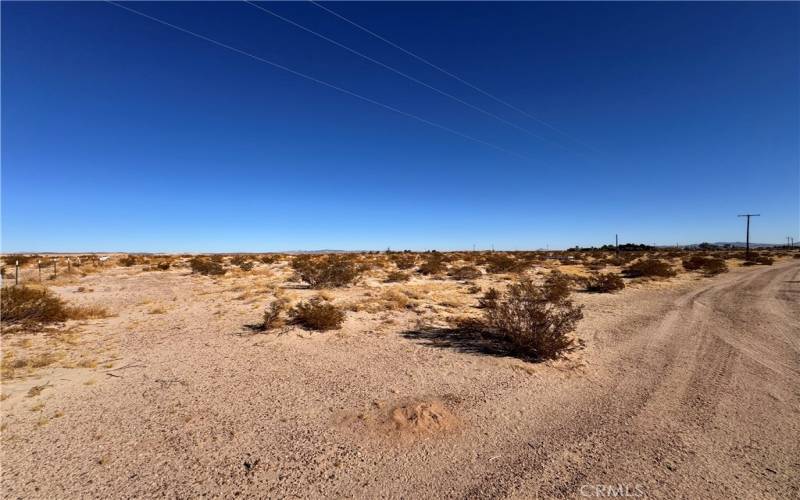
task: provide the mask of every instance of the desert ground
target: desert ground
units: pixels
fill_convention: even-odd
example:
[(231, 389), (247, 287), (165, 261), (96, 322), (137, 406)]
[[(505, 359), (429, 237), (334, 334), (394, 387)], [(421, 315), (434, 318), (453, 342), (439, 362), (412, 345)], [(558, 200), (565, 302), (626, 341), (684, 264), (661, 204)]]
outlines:
[[(2, 494), (3, 498), (154, 497), (361, 498), (566, 497), (641, 496), (661, 498), (800, 498), (800, 259), (778, 254), (771, 265), (742, 265), (741, 259), (727, 258), (729, 271), (710, 276), (680, 268), (680, 256), (663, 255), (678, 273), (670, 278), (625, 278), (625, 288), (613, 293), (588, 293), (579, 280), (597, 269), (622, 272), (621, 262), (592, 266), (595, 257), (537, 257), (521, 270), (489, 272), (484, 264), (461, 253), (447, 262), (444, 271), (423, 275), (413, 266), (403, 281), (386, 282), (394, 265), (382, 255), (359, 255), (364, 268), (352, 285), (314, 290), (295, 276), (289, 255), (237, 266), (230, 255), (220, 260), (227, 272), (215, 276), (192, 272), (186, 256), (112, 257), (108, 260), (86, 259), (78, 267), (61, 260), (54, 276), (48, 266), (40, 284), (36, 264), (28, 263), (21, 271), (22, 283), (47, 288), (66, 303), (97, 313), (59, 323), (3, 330), (2, 437)], [(460, 325), (483, 314), (478, 299), (490, 288), (504, 289), (523, 275), (540, 282), (556, 269), (574, 278), (571, 297), (584, 311), (572, 335), (575, 346), (553, 360), (520, 355), (481, 332)], [(269, 304), (279, 298), (291, 304), (317, 296), (346, 313), (341, 328), (318, 332), (290, 322), (270, 329), (258, 327)], [(447, 272), (473, 263), (480, 273), (463, 280)], [(5, 284), (13, 283), (13, 269), (5, 268)]]

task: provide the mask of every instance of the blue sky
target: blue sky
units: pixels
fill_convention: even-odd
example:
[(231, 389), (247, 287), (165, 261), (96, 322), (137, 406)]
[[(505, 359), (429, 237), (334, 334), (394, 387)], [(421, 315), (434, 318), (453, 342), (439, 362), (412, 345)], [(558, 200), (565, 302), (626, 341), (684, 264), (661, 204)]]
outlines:
[(785, 242), (800, 226), (800, 3), (328, 3), (324, 5), (555, 127), (558, 132), (475, 91), (307, 2), (261, 5), (543, 138), (539, 139), (426, 88), (243, 3), (128, 3), (129, 7), (512, 152), (503, 152), (344, 94), (105, 3), (2, 3), (2, 251), (258, 251), (304, 249), (365, 249), (552, 248), (609, 243), (618, 232), (622, 241), (666, 244), (744, 239), (744, 223), (737, 213), (762, 213), (752, 224), (754, 242)]

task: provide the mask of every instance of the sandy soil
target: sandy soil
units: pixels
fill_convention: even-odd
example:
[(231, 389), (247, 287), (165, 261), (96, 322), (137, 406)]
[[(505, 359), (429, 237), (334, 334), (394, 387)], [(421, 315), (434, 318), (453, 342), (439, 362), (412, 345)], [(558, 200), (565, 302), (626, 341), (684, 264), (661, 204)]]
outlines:
[[(37, 349), (58, 349), (64, 362), (3, 383), (2, 496), (33, 498), (196, 496), (407, 498), (411, 497), (566, 497), (607, 496), (623, 490), (629, 495), (668, 498), (800, 498), (800, 262), (739, 269), (711, 279), (685, 274), (666, 283), (634, 286), (614, 295), (577, 294), (586, 307), (577, 335), (584, 346), (558, 362), (530, 363), (489, 350), (480, 340), (447, 327), (440, 318), (469, 310), (476, 300), (462, 284), (425, 282), (395, 285), (372, 282), (336, 294), (334, 301), (353, 306), (342, 331), (314, 333), (292, 328), (280, 334), (253, 334), (244, 325), (258, 322), (261, 309), (276, 292), (301, 297), (314, 292), (283, 286), (283, 270), (213, 279), (175, 270), (154, 273), (116, 267), (55, 289), (73, 304), (102, 304), (116, 315), (65, 326), (69, 332), (40, 333), (30, 338), (4, 338), (4, 350), (33, 355)], [(385, 288), (416, 289), (415, 311), (397, 306)]]

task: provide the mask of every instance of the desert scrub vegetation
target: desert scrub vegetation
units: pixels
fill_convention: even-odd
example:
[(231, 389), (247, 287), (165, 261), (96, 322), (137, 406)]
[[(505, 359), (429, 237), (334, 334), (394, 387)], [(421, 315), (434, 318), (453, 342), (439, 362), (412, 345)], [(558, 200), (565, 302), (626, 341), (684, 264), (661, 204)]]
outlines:
[(327, 255), (320, 257), (308, 255), (299, 255), (293, 259), (291, 265), (295, 272), (296, 278), (309, 284), (310, 288), (327, 288), (344, 287), (356, 281), (362, 271), (351, 256), (343, 255)]
[(468, 280), (472, 280), (478, 278), (483, 274), (480, 269), (474, 266), (466, 265), (468, 266), (462, 266), (451, 270), (449, 274), (453, 279), (465, 281)]
[(307, 301), (299, 303), (290, 309), (288, 314), (292, 322), (309, 329), (323, 331), (341, 328), (345, 318), (345, 312), (334, 305), (326, 301), (321, 297), (313, 297)]
[(256, 324), (254, 329), (258, 331), (268, 331), (283, 327), (286, 324), (285, 315), (289, 310), (290, 300), (285, 297), (279, 297), (272, 301), (265, 309), (262, 322), (257, 325)]
[(193, 273), (216, 276), (225, 274), (226, 270), (220, 262), (215, 262), (214, 260), (200, 256), (196, 256), (191, 259), (189, 264)]
[(762, 265), (767, 265), (771, 266), (774, 262), (773, 258), (767, 255), (757, 254), (753, 254), (749, 259), (745, 260), (744, 265), (755, 265), (757, 264)]
[(392, 254), (390, 259), (396, 266), (400, 270), (406, 270), (414, 268), (416, 264), (416, 256), (412, 254)]
[(0, 288), (0, 310), (2, 310), (2, 322), (4, 331), (7, 327), (20, 327), (27, 328), (50, 323), (63, 322), (70, 319), (80, 320), (107, 317), (108, 313), (103, 307), (90, 307), (70, 306), (46, 288), (32, 287), (24, 286), (11, 286)]
[(447, 260), (442, 253), (431, 253), (427, 255), (425, 261), (419, 266), (418, 271), (420, 274), (427, 275), (436, 275), (441, 274), (447, 270)]
[(687, 271), (700, 271), (707, 276), (711, 276), (723, 273), (728, 271), (728, 267), (726, 263), (722, 258), (716, 257), (697, 255), (692, 255), (682, 260), (682, 266)]
[(622, 277), (614, 273), (596, 273), (586, 278), (585, 281), (586, 290), (590, 292), (603, 293), (610, 293), (624, 289), (625, 285)]
[(527, 356), (545, 359), (556, 358), (574, 346), (574, 341), (569, 335), (583, 316), (582, 307), (574, 305), (569, 296), (569, 291), (565, 295), (559, 285), (537, 285), (528, 279), (524, 279), (509, 286), (505, 294), (496, 293), (496, 298), (484, 301), (484, 322), (489, 329), (509, 341), (516, 351)]
[(385, 282), (390, 283), (401, 282), (405, 282), (409, 281), (411, 277), (410, 274), (400, 271), (393, 271), (388, 273), (386, 277)]
[(502, 253), (493, 253), (485, 256), (483, 262), (486, 266), (486, 271), (493, 274), (504, 273), (515, 273), (524, 271), (529, 266), (524, 260), (518, 260), (514, 257), (510, 255)]
[(641, 277), (665, 277), (663, 278), (674, 277), (677, 273), (667, 262), (653, 258), (645, 258), (628, 265), (624, 270), (624, 274), (628, 277), (632, 278)]

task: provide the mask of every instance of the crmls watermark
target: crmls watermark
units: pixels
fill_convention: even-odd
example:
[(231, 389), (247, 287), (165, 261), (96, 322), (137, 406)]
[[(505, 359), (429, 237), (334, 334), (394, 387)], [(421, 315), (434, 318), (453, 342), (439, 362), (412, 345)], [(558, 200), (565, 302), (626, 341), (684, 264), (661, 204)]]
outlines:
[(595, 484), (591, 485), (587, 484), (580, 487), (580, 496), (585, 497), (646, 497), (645, 486), (641, 484)]

